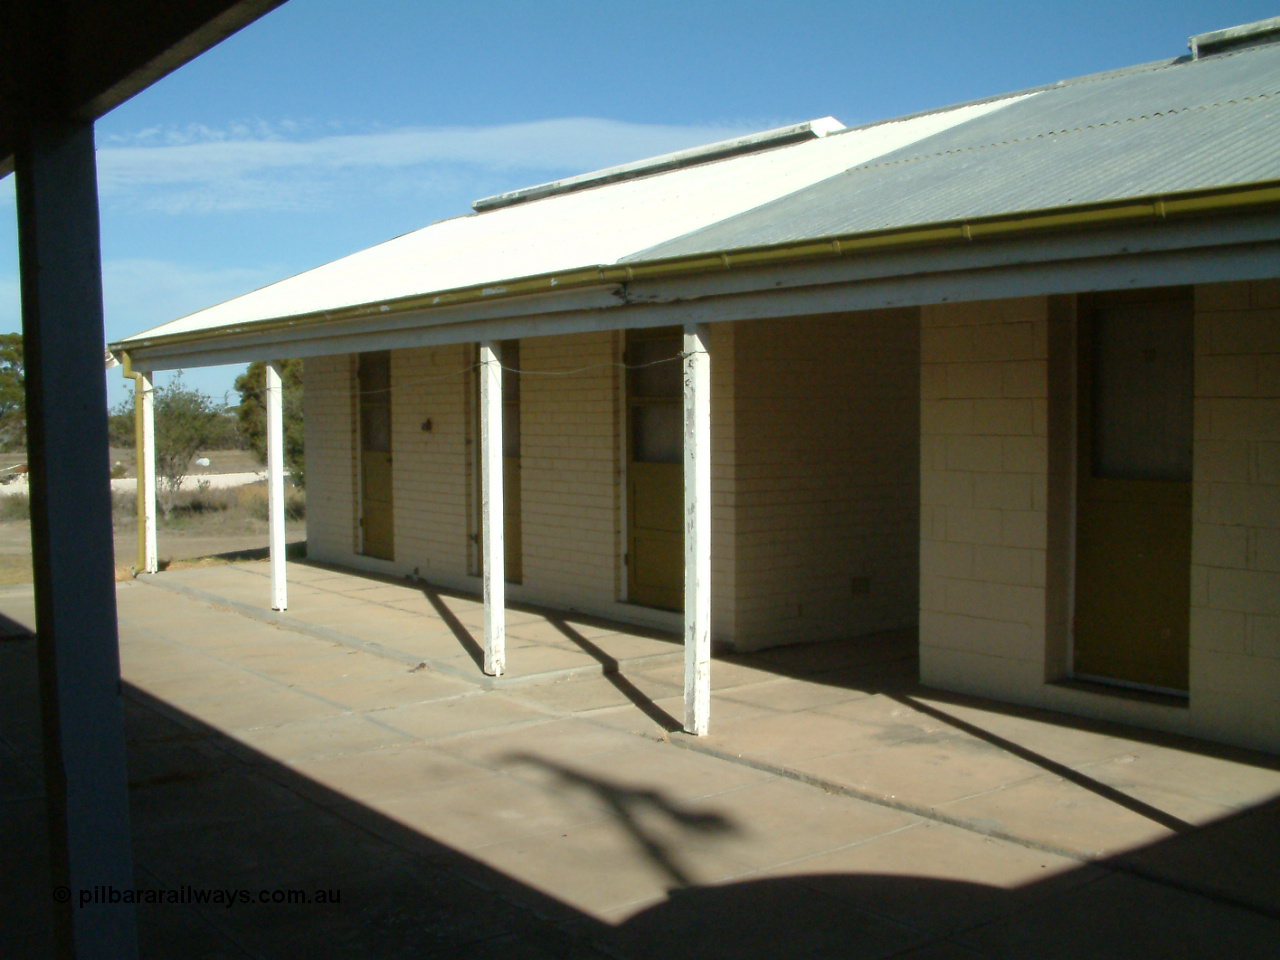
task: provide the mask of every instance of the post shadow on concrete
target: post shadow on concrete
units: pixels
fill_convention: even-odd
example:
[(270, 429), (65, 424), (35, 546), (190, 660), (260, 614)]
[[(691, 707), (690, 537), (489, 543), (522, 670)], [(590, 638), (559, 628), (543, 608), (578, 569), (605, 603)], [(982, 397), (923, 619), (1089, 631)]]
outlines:
[[(133, 687), (126, 698), (138, 888), (178, 897), (187, 889), (295, 889), (341, 893), (339, 904), (141, 905), (138, 912), (143, 956), (207, 958), (483, 958), (558, 960), (796, 957), (889, 958), (1151, 957), (1238, 960), (1266, 957), (1280, 936), (1277, 914), (1222, 890), (1191, 891), (1158, 881), (1161, 862), (1199, 863), (1210, 877), (1232, 873), (1240, 851), (1276, 841), (1280, 828), (1279, 801), (1117, 858), (1015, 890), (922, 877), (869, 874), (806, 874), (708, 886), (691, 884), (671, 845), (646, 833), (645, 816), (667, 818), (683, 829), (731, 846), (739, 827), (710, 800), (678, 805), (648, 785), (611, 781), (528, 751), (517, 762), (536, 765), (564, 783), (567, 803), (583, 792), (617, 812), (618, 826), (670, 881), (670, 898), (615, 925), (606, 924), (294, 772)], [(5, 771), (30, 771), (30, 778), (5, 776), (3, 797), (6, 868), (0, 875), (5, 903), (0, 932), (7, 958), (47, 956), (51, 919), (38, 765), (24, 746), (18, 697), (6, 695), (1, 746)], [(6, 691), (34, 681), (33, 642), (16, 639), (0, 647)], [(1275, 884), (1270, 874), (1239, 878)]]
[(455, 637), (463, 649), (474, 662), (478, 671), (482, 674), (484, 662), (484, 647), (472, 634), (470, 630), (453, 612), (444, 601), (444, 596), (461, 596), (461, 594), (453, 594), (423, 583), (414, 584), (431, 605), (435, 613)]
[[(1189, 829), (1189, 824), (1085, 774), (947, 711), (946, 705), (978, 708), (1008, 716), (1040, 721), (1067, 728), (1095, 732), (1270, 769), (1280, 769), (1280, 757), (1182, 736), (925, 687), (919, 681), (915, 631), (891, 630), (853, 638), (775, 647), (749, 654), (718, 650), (711, 669), (714, 690), (716, 665), (747, 666), (785, 678), (891, 697), (901, 704), (1034, 765), (1175, 832)], [(623, 662), (609, 653), (607, 637), (589, 640), (574, 624), (616, 628), (618, 624), (592, 615), (574, 614), (571, 622), (563, 611), (532, 604), (507, 603), (507, 610), (536, 614), (600, 664), (603, 677), (660, 728), (672, 733), (681, 729), (681, 722), (648, 697), (626, 674)], [(477, 667), (478, 680), (483, 663), (483, 645), (445, 603), (447, 598), (476, 600), (478, 596), (413, 580), (411, 586), (420, 591)], [(406, 580), (299, 558), (299, 562), (312, 567), (404, 586)], [(680, 649), (682, 638), (672, 632), (627, 624), (627, 634), (671, 642), (674, 651)]]
[[(204, 556), (181, 558), (163, 558), (158, 561), (158, 569), (162, 572), (171, 568), (174, 563), (183, 560), (200, 560), (209, 559), (229, 563), (269, 560), (269, 547), (263, 546), (230, 551)], [(306, 559), (306, 540), (297, 540), (285, 543), (285, 556), (289, 562), (300, 562)]]
[[(652, 721), (669, 733), (682, 729), (681, 721), (670, 714), (642, 692), (622, 671), (620, 661), (608, 653), (605, 645), (589, 640), (560, 614), (548, 613), (546, 617), (548, 623), (601, 664), (604, 678)], [(667, 639), (669, 635), (654, 631), (632, 630), (631, 632), (657, 639)], [(677, 638), (672, 638), (673, 642), (679, 642)]]

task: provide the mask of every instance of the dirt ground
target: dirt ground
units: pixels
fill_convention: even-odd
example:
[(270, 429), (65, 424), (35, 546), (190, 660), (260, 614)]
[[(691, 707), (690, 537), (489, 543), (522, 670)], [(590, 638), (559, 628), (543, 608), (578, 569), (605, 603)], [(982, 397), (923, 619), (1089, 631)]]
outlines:
[[(167, 565), (233, 552), (266, 548), (268, 534), (265, 522), (247, 519), (214, 515), (160, 527), (158, 534), (159, 557), (162, 569)], [(32, 582), (30, 528), (27, 521), (0, 521), (0, 586)], [(127, 577), (127, 571), (137, 563), (137, 527), (132, 523), (116, 523), (114, 541), (118, 575)], [(290, 544), (306, 540), (305, 520), (286, 525), (286, 539)]]

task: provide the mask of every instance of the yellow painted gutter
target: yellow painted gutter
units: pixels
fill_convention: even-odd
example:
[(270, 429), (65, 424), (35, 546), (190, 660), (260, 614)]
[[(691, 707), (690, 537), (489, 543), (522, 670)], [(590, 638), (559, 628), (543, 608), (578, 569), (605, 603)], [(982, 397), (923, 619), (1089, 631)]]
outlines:
[(122, 376), (134, 381), (135, 457), (136, 489), (137, 553), (136, 571), (143, 571), (146, 567), (145, 490), (144, 484), (150, 482), (147, 472), (149, 467), (143, 454), (143, 376), (133, 370), (131, 357), (128, 353), (120, 351), (118, 355), (122, 365)]
[(336, 309), (128, 341), (127, 346), (135, 349), (196, 343), (232, 334), (268, 332), (405, 313), (468, 303), (650, 279), (824, 260), (900, 249), (1153, 222), (1217, 213), (1242, 212), (1280, 205), (1280, 179), (1236, 187), (1222, 187), (892, 229), (756, 247), (720, 253), (679, 256), (626, 265), (597, 266)]

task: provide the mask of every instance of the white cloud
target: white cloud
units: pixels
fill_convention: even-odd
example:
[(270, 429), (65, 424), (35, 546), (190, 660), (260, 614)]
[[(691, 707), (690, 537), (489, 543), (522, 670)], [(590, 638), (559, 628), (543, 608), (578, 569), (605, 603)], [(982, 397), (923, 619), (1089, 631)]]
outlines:
[(332, 133), (325, 124), (247, 122), (220, 130), (196, 125), (172, 129), (152, 128), (127, 136), (105, 137), (99, 151), (99, 176), (104, 201), (173, 213), (261, 209), (316, 209), (340, 203), (355, 190), (404, 191), (414, 195), (456, 192), (460, 185), (481, 184), (499, 174), (527, 173), (531, 183), (741, 135), (759, 127), (733, 124), (697, 126), (642, 124), (591, 118), (566, 118), (486, 127), (404, 128)]

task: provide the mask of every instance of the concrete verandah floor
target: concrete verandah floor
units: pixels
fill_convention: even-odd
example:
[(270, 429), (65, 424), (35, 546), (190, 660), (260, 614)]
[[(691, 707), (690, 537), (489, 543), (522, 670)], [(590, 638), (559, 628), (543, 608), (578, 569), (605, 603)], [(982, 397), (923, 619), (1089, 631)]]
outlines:
[[(140, 887), (342, 888), (342, 906), (146, 907), (140, 917), (148, 956), (623, 957), (1270, 957), (1280, 937), (1280, 883), (1273, 866), (1280, 825), (1280, 765), (1272, 757), (921, 689), (905, 638), (888, 635), (715, 661), (712, 736), (695, 740), (677, 732), (682, 666), (675, 642), (612, 624), (523, 610), (510, 612), (509, 676), (494, 688), (475, 665), (482, 613), (478, 601), (303, 564), (290, 565), (291, 610), (270, 614), (264, 563), (171, 572), (119, 588), (123, 672), (128, 686), (135, 847)], [(3, 725), (5, 828), (38, 867), (40, 800), (30, 639), (0, 643), (5, 689)], [(9, 903), (47, 910), (36, 874), (7, 870)], [(29, 590), (0, 590), (0, 609), (18, 630), (31, 622)]]

